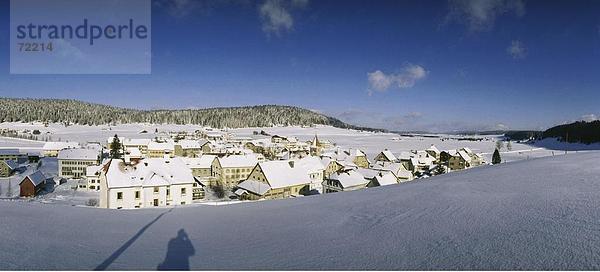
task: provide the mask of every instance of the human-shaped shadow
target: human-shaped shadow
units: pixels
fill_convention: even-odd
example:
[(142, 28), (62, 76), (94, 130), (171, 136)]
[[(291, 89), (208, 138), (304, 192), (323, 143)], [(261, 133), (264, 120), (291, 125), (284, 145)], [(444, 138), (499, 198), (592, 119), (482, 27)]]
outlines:
[(190, 270), (189, 258), (195, 254), (195, 249), (190, 240), (187, 234), (184, 229), (180, 229), (176, 237), (171, 239), (168, 244), (168, 247), (165, 259), (162, 263), (158, 265), (157, 270)]

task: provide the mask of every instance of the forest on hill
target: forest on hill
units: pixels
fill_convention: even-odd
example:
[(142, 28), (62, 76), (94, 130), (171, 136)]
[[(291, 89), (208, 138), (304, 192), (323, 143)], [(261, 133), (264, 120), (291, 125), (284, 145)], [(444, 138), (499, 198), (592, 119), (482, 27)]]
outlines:
[(156, 110), (142, 110), (123, 108), (74, 100), (58, 99), (0, 98), (0, 122), (31, 122), (35, 121), (57, 123), (88, 125), (96, 125), (124, 123), (182, 124), (190, 124), (207, 126), (218, 128), (265, 127), (276, 125), (303, 125), (307, 126), (317, 124), (335, 126), (333, 127), (367, 130), (374, 130), (347, 124), (335, 118), (295, 106), (267, 105), (239, 107), (229, 107), (198, 109)]
[(590, 122), (580, 121), (568, 124), (561, 125), (553, 127), (543, 132), (542, 137), (545, 138), (557, 138), (561, 141), (571, 143), (581, 143), (588, 144), (600, 142), (600, 120)]

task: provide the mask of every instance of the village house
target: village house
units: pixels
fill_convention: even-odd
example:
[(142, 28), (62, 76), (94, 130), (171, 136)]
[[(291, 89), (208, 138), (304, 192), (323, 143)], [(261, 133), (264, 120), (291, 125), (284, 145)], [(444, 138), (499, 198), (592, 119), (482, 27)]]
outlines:
[(141, 153), (143, 157), (147, 157), (148, 155), (148, 148), (150, 144), (153, 141), (150, 139), (124, 139), (122, 142), (123, 148), (126, 150), (132, 150), (137, 149)]
[(259, 161), (256, 154), (250, 154), (246, 155), (233, 155), (221, 157), (216, 157), (213, 161), (211, 167), (211, 172), (217, 183), (228, 188), (233, 188), (238, 185), (239, 182), (247, 179), (253, 169)]
[(79, 143), (73, 142), (46, 142), (43, 147), (42, 149), (43, 151), (43, 155), (47, 157), (57, 157), (60, 150), (69, 149), (80, 148), (80, 147)]
[(414, 176), (412, 172), (407, 169), (403, 163), (399, 163), (395, 162), (396, 163), (383, 162), (379, 162), (374, 165), (373, 164), (373, 169), (379, 170), (382, 171), (388, 171), (392, 173), (397, 179), (399, 183), (413, 180)]
[(374, 159), (376, 162), (396, 162), (397, 160), (396, 156), (390, 151), (386, 149), (385, 150), (379, 153)]
[(474, 153), (471, 149), (467, 148), (462, 148), (458, 150), (453, 150), (445, 151), (441, 152), (440, 156), (440, 160), (451, 170), (460, 170), (481, 165), (485, 163), (484, 159), (480, 156)]
[(20, 189), (20, 197), (33, 197), (39, 194), (39, 193), (44, 187), (46, 183), (46, 177), (41, 171), (37, 171), (23, 178), (23, 180), (19, 183)]
[(203, 185), (211, 187), (216, 185), (216, 179), (212, 175), (212, 164), (216, 157), (215, 155), (207, 155), (205, 154), (198, 158), (182, 158), (183, 162), (185, 163), (187, 167), (191, 169), (193, 176), (200, 181)]
[(193, 186), (196, 181), (193, 177), (191, 171), (180, 158), (150, 158), (135, 162), (127, 163), (123, 160), (112, 159), (104, 165), (101, 171), (100, 182), (100, 207), (114, 209), (128, 209), (159, 206), (165, 206), (184, 205), (192, 203)]
[(367, 185), (370, 181), (363, 176), (359, 171), (355, 170), (352, 170), (335, 173), (333, 174), (323, 182), (323, 187), (324, 193), (331, 193), (345, 191), (349, 191), (366, 188)]
[(0, 161), (2, 161), (11, 160), (16, 162), (26, 160), (27, 158), (27, 154), (20, 153), (19, 149), (0, 149)]
[(17, 169), (19, 168), (19, 164), (12, 160), (0, 160), (0, 178), (4, 177), (8, 177), (14, 174)]
[(74, 149), (66, 149), (59, 151), (58, 156), (57, 154), (58, 164), (59, 176), (65, 178), (72, 178), (77, 179), (85, 177), (86, 171), (87, 166), (94, 165), (98, 165), (101, 161), (101, 150), (93, 148), (78, 148)]
[(429, 155), (439, 161), (441, 152), (440, 151), (436, 146), (432, 144), (429, 148), (425, 150)]
[(194, 178), (195, 181), (192, 187), (192, 200), (193, 202), (197, 202), (205, 198), (206, 190), (205, 192), (205, 187), (209, 185), (206, 184), (201, 180), (197, 178)]
[(310, 190), (310, 184), (314, 182), (313, 175), (315, 169), (310, 166), (311, 163), (307, 161), (299, 164), (296, 161), (290, 160), (288, 161), (271, 161), (259, 163), (252, 171), (248, 178), (239, 184), (235, 193), (243, 200), (274, 199), (285, 198), (309, 194)]
[(204, 140), (200, 141), (196, 140), (191, 140), (183, 139), (185, 140), (180, 140), (174, 144), (174, 150), (175, 156), (184, 157), (189, 157), (193, 158), (201, 156), (203, 153), (203, 146), (208, 144), (208, 141)]
[(86, 167), (86, 173), (85, 177), (79, 185), (79, 188), (86, 189), (90, 191), (99, 191), (100, 189), (100, 176), (102, 168), (102, 166), (100, 165), (92, 165)]
[(158, 142), (152, 141), (148, 146), (148, 153), (147, 157), (150, 158), (164, 158), (168, 157), (172, 158), (175, 156), (174, 151), (175, 147), (174, 146), (174, 142), (172, 141), (162, 142)]
[(398, 184), (398, 181), (396, 177), (390, 172), (380, 172), (375, 175), (367, 185), (368, 188), (382, 186), (397, 184)]

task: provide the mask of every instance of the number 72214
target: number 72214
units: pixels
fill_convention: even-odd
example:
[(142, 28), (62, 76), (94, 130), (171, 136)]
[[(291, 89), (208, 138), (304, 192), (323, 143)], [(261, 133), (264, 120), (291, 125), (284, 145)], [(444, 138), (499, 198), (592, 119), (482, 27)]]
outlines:
[(38, 52), (53, 51), (53, 45), (50, 41), (49, 43), (18, 43), (19, 51), (22, 52)]

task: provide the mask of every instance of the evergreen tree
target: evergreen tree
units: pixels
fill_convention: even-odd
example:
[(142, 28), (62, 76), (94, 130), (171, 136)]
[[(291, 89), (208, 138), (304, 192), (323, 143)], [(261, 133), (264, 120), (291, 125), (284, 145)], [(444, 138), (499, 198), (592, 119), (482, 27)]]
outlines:
[(120, 159), (121, 157), (122, 144), (121, 144), (119, 139), (116, 133), (111, 144), (110, 145), (110, 158), (115, 159)]
[(492, 164), (497, 164), (501, 163), (501, 158), (500, 153), (498, 149), (495, 149), (495, 150), (492, 157)]
[(511, 141), (508, 141), (506, 144), (506, 148), (508, 151), (512, 151), (512, 145)]

